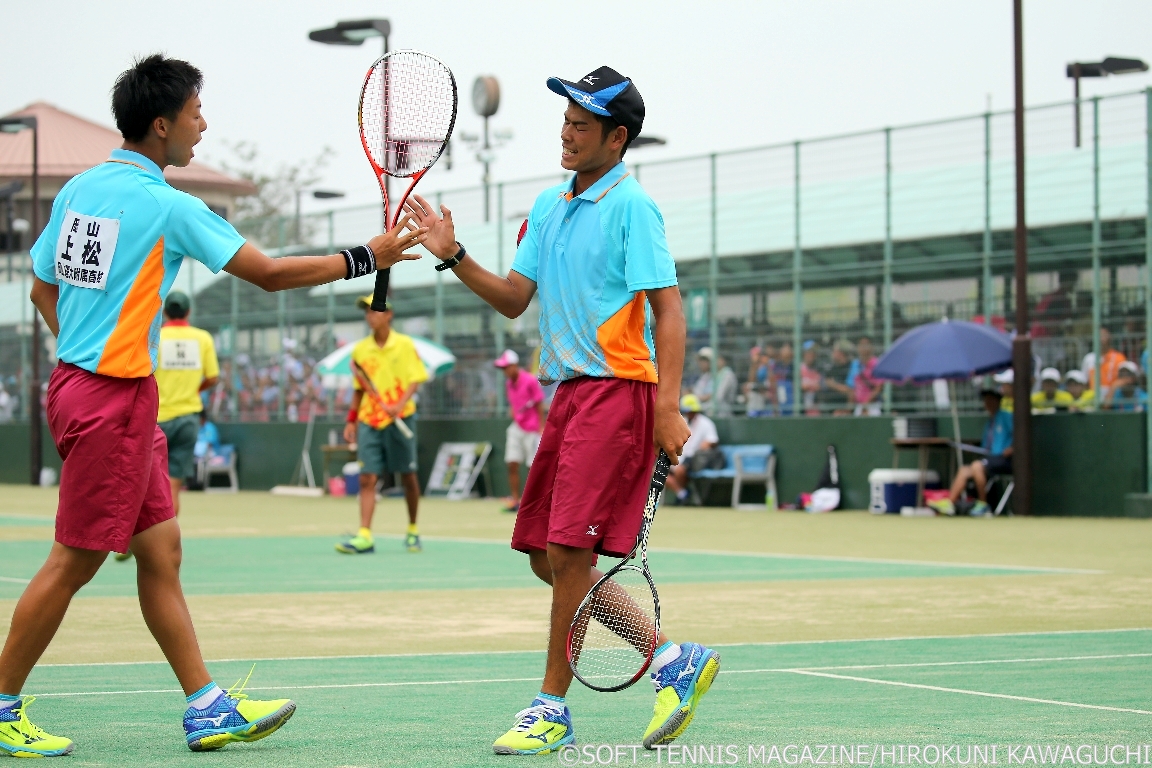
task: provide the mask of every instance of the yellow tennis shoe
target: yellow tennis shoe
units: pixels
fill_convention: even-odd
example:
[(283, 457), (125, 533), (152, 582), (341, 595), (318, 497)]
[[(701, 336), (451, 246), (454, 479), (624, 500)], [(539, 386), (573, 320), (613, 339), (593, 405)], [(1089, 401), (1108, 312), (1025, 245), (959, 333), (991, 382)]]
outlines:
[(253, 742), (271, 735), (287, 722), (295, 712), (296, 703), (288, 699), (264, 701), (250, 700), (242, 691), (247, 682), (246, 677), (244, 682), (222, 693), (204, 709), (187, 708), (184, 718), (187, 745), (191, 751), (209, 751), (219, 749), (232, 742)]
[(28, 707), (36, 698), (29, 695), (14, 706), (0, 711), (0, 751), (16, 757), (31, 758), (62, 756), (72, 752), (75, 745), (70, 739), (51, 735), (29, 721), (26, 712)]
[(696, 643), (682, 643), (680, 656), (651, 676), (657, 694), (653, 717), (644, 735), (643, 744), (646, 749), (652, 749), (658, 744), (668, 744), (683, 733), (694, 718), (699, 701), (711, 686), (719, 670), (721, 657), (714, 651)]
[(570, 712), (566, 706), (560, 709), (536, 697), (530, 707), (517, 713), (515, 723), (511, 729), (493, 744), (495, 754), (514, 754), (525, 755), (550, 753), (574, 743), (575, 739)]

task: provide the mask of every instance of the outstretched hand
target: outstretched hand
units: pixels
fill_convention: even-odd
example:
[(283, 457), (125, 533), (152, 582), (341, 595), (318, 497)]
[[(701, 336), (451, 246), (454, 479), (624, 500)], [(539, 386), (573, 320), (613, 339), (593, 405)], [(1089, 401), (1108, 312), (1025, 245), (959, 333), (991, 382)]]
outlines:
[(428, 233), (422, 244), (434, 255), (443, 261), (455, 256), (459, 248), (456, 242), (451, 211), (445, 206), (440, 206), (441, 218), (430, 203), (419, 195), (413, 194), (405, 203), (406, 218), (411, 218), (417, 226)]
[(416, 260), (422, 257), (417, 253), (404, 253), (405, 249), (424, 243), (429, 233), (428, 229), (414, 223), (410, 214), (404, 214), (388, 232), (372, 238), (367, 245), (374, 252), (378, 270), (386, 269), (403, 260)]

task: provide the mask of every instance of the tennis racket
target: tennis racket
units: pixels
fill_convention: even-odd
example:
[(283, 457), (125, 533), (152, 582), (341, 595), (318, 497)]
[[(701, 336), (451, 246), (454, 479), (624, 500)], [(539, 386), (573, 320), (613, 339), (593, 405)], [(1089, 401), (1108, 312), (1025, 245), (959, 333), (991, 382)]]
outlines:
[[(402, 50), (387, 54), (374, 63), (365, 77), (358, 110), (358, 123), (364, 151), (377, 177), (383, 199), (386, 230), (393, 229), (405, 202), (415, 186), (443, 153), (452, 134), (457, 112), (458, 98), (455, 80), (451, 70), (436, 58), (418, 51)], [(395, 212), (390, 214), (386, 176), (412, 180), (395, 206)], [(371, 309), (385, 311), (388, 269), (378, 271)]]
[(642, 677), (651, 665), (660, 631), (660, 612), (659, 599), (647, 562), (647, 541), (659, 499), (670, 469), (669, 457), (661, 449), (657, 459), (637, 540), (631, 552), (598, 580), (578, 607), (569, 632), (567, 650), (569, 663), (575, 677), (592, 690), (604, 692), (619, 691), (630, 686)]
[[(381, 395), (376, 387), (360, 364), (354, 360), (350, 360), (350, 366), (353, 373), (363, 389), (372, 397), (381, 408), (384, 408), (384, 403)], [(413, 438), (413, 433), (404, 421), (398, 415), (393, 421), (401, 433), (406, 438)]]

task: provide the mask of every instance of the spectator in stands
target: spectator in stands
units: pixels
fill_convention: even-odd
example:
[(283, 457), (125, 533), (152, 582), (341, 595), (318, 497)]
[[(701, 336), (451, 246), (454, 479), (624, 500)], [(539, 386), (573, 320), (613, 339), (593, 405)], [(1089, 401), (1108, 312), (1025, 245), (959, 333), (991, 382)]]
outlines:
[(1088, 388), (1088, 379), (1082, 370), (1072, 369), (1065, 375), (1065, 388), (1072, 400), (1068, 407), (1071, 412), (1090, 412), (1096, 409), (1094, 391)]
[(739, 390), (739, 381), (734, 371), (728, 364), (726, 358), (719, 353), (716, 358), (718, 371), (715, 399), (716, 403), (716, 415), (720, 417), (730, 417), (733, 412)]
[(793, 375), (794, 353), (792, 345), (786, 342), (780, 346), (772, 371), (777, 411), (780, 416), (793, 415)]
[(12, 397), (7, 392), (2, 383), (0, 383), (0, 422), (6, 422), (11, 421), (14, 407), (14, 402)]
[(209, 450), (218, 453), (221, 445), (218, 428), (213, 422), (209, 420), (207, 411), (201, 411), (199, 415), (200, 425), (194, 449), (194, 456), (198, 461), (208, 454)]
[[(1103, 326), (1100, 330), (1101, 363), (1100, 368), (1099, 393), (1097, 397), (1100, 402), (1105, 402), (1111, 389), (1116, 385), (1118, 375), (1121, 364), (1127, 359), (1122, 353), (1112, 348), (1112, 339), (1110, 330)], [(1082, 368), (1088, 379), (1090, 388), (1096, 388), (1096, 383), (1094, 379), (1095, 358), (1094, 353), (1089, 352), (1083, 359)]]
[(1074, 399), (1068, 392), (1060, 389), (1061, 377), (1057, 369), (1049, 367), (1040, 372), (1040, 390), (1031, 394), (1031, 405), (1033, 413), (1044, 414), (1054, 413), (1058, 410), (1063, 411), (1068, 410)]
[[(711, 347), (703, 347), (698, 353), (697, 359), (701, 372), (693, 391), (702, 403), (709, 403), (715, 416), (724, 417), (731, 416), (739, 388), (739, 383), (735, 373), (728, 365), (723, 355), (717, 355)], [(715, 374), (713, 374), (713, 361), (715, 361)]]
[(1140, 372), (1136, 364), (1130, 361), (1124, 361), (1119, 365), (1116, 379), (1113, 386), (1108, 392), (1104, 399), (1105, 408), (1118, 411), (1135, 412), (1143, 412), (1147, 406), (1148, 397), (1146, 391), (1139, 386)]
[(881, 412), (881, 406), (877, 399), (884, 384), (872, 376), (878, 360), (874, 355), (872, 343), (869, 337), (860, 337), (857, 346), (857, 357), (855, 373), (852, 384), (854, 392), (855, 406), (854, 413), (857, 417), (863, 415), (874, 416), (879, 416)]
[(720, 441), (714, 422), (701, 412), (702, 406), (698, 398), (691, 393), (681, 398), (680, 409), (691, 431), (691, 435), (685, 444), (678, 464), (672, 467), (667, 480), (667, 485), (677, 503), (687, 503), (689, 496), (688, 484), (689, 476), (689, 467), (694, 456), (717, 447)]
[(1033, 311), (1034, 321), (1031, 331), (1033, 338), (1064, 335), (1064, 327), (1072, 318), (1072, 298), (1080, 275), (1074, 270), (1066, 270), (1059, 273), (1057, 288), (1041, 297)]
[(930, 502), (929, 506), (942, 515), (955, 515), (956, 505), (970, 480), (975, 485), (978, 500), (969, 512), (973, 516), (981, 516), (988, 513), (987, 494), (987, 481), (990, 475), (1012, 474), (1013, 432), (1013, 416), (1000, 408), (1002, 395), (996, 389), (983, 389), (980, 394), (989, 417), (982, 439), (981, 446), (987, 453), (985, 457), (960, 468), (955, 477), (948, 497), (937, 501)]
[(802, 347), (801, 380), (803, 411), (805, 415), (811, 416), (820, 415), (816, 403), (816, 397), (822, 386), (822, 376), (817, 366), (819, 348), (814, 340), (807, 340)]
[(769, 405), (773, 399), (771, 393), (771, 361), (768, 344), (751, 348), (748, 380), (743, 386), (747, 416), (752, 417), (770, 415)]
[(847, 384), (852, 366), (854, 349), (848, 340), (840, 340), (833, 345), (830, 357), (821, 367), (822, 385), (815, 399), (820, 412), (840, 416), (850, 415), (852, 411), (853, 388)]
[(521, 463), (530, 468), (538, 447), (544, 424), (544, 390), (535, 376), (519, 367), (519, 355), (513, 350), (507, 348), (492, 364), (502, 370), (506, 381), (506, 394), (512, 421), (506, 429), (505, 455), (510, 493), (508, 504), (503, 511), (515, 513), (519, 509), (521, 485), (520, 474)]
[(1000, 410), (1007, 413), (1012, 413), (1014, 408), (1014, 400), (1012, 391), (1014, 382), (1014, 370), (1009, 368), (993, 376), (994, 382), (998, 385), (1001, 398)]

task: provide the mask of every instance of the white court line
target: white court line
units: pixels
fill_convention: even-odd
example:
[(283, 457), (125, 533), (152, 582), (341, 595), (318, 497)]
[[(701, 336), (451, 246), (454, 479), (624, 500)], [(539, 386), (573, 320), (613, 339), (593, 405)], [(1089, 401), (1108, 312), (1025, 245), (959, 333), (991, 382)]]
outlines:
[(1148, 715), (1152, 715), (1152, 711), (1136, 709), (1087, 704), (1005, 694), (1001, 694), (921, 684), (842, 675), (798, 669), (787, 670), (794, 674), (885, 685), (975, 696), (1063, 706), (1068, 707)]
[[(1150, 627), (1135, 627), (1095, 630), (1061, 630), (1008, 633), (981, 633), (953, 635), (897, 636), (882, 638), (859, 638), (815, 640), (752, 642), (716, 644), (712, 648), (759, 647), (770, 647), (804, 645), (819, 645), (866, 642), (871, 643), (922, 640), (933, 640), (1062, 635), (1114, 633), (1152, 631)], [(532, 654), (547, 653), (543, 648), (520, 650), (419, 652), (415, 653), (272, 657), (208, 659), (206, 663), (273, 662), (380, 659), (426, 657)], [(65, 663), (37, 664), (37, 668), (57, 668), (113, 666), (168, 665), (165, 660), (144, 661)], [(802, 667), (810, 669), (821, 667)]]
[[(1031, 572), (1094, 575), (1107, 574), (1103, 570), (979, 563), (872, 558), (844, 556), (811, 555), (788, 553), (773, 553), (651, 547), (648, 551), (681, 554), (706, 555), (733, 557), (749, 557), (771, 559), (809, 560), (874, 564), (911, 565), (976, 569), (995, 569)], [(427, 541), (444, 541), (458, 543), (497, 544), (508, 546), (505, 540), (456, 537), (424, 536)], [(382, 534), (376, 538), (404, 539), (400, 534)]]
[[(777, 673), (806, 674), (844, 679), (887, 683), (890, 681), (875, 681), (870, 679), (820, 673), (816, 670), (871, 668), (870, 669), (924, 667), (972, 664), (1036, 663), (1043, 662), (1149, 657), (1152, 653), (1089, 656), (1045, 657), (975, 661), (910, 663), (873, 665), (862, 665), (847, 667), (814, 667), (800, 668), (792, 667), (753, 669), (722, 670), (722, 675)], [(539, 677), (525, 678), (494, 678), (436, 681), (406, 681), (342, 684), (294, 685), (249, 687), (244, 690), (257, 691), (340, 689), (505, 683), (533, 682)], [(47, 697), (78, 697), (82, 696), (179, 693), (178, 689), (147, 689), (141, 690), (43, 693), (35, 695)], [(976, 695), (1010, 698), (1047, 703), (1062, 703), (1067, 705), (1101, 709), (1116, 709), (1092, 705), (1082, 705), (1038, 699), (1030, 699), (998, 694), (982, 694), (978, 692), (967, 692)], [(945, 691), (966, 692), (959, 690), (900, 683), (889, 683)], [(1141, 710), (1116, 710), (1140, 713), (1145, 713)]]
[(31, 583), (29, 579), (16, 578), (12, 577), (6, 577), (0, 576), (0, 582), (26, 584)]
[[(428, 681), (415, 681), (339, 684), (270, 686), (258, 687), (245, 687), (244, 691), (280, 691), (334, 689), (374, 688), (391, 687), (456, 685), (531, 682), (538, 681), (540, 676), (528, 678), (516, 678)], [(146, 690), (86, 692), (34, 693), (38, 697), (73, 697), (94, 696), (183, 693), (181, 689), (148, 689)]]
[(1019, 658), (958, 661), (879, 664), (859, 665), (815, 666), (729, 670), (725, 670), (724, 674), (743, 674), (815, 671), (882, 669), (917, 668), (1002, 664), (1040, 663), (1052, 662), (1094, 660), (1102, 660), (1152, 657), (1152, 653), (1130, 653), (1128, 654), (1118, 654), (1050, 657), (1025, 657)]

